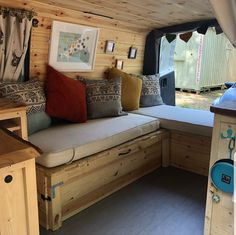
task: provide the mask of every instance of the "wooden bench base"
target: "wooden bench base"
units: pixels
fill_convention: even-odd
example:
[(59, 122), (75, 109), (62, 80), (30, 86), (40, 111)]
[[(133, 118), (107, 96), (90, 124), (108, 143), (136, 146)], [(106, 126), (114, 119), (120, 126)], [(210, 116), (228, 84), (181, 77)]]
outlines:
[(55, 230), (61, 227), (63, 221), (107, 196), (137, 179), (159, 167), (162, 165), (167, 166), (169, 161), (169, 132), (165, 130), (161, 129), (157, 131), (138, 138), (102, 152), (79, 160), (69, 165), (65, 165), (53, 168), (47, 168), (37, 165), (36, 171), (37, 173), (38, 198), (39, 202), (39, 212), (40, 224), (47, 229)]
[(190, 171), (201, 175), (208, 176), (210, 156), (211, 146), (211, 137), (204, 136), (198, 135), (177, 131), (171, 131), (170, 136), (170, 165), (176, 167)]

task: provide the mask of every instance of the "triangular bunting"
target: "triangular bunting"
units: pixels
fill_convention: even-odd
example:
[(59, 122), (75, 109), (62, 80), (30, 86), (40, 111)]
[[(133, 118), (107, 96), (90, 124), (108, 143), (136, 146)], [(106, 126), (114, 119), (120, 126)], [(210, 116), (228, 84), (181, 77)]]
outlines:
[(170, 43), (176, 39), (176, 35), (174, 34), (166, 34), (166, 38), (169, 43)]
[(208, 27), (208, 25), (203, 25), (197, 29), (197, 31), (200, 35), (201, 34), (205, 35), (207, 31)]
[(217, 35), (223, 33), (223, 31), (219, 25), (217, 26), (215, 26), (215, 30)]
[(192, 36), (192, 32), (189, 32), (182, 34), (179, 36), (181, 40), (182, 40), (187, 43)]

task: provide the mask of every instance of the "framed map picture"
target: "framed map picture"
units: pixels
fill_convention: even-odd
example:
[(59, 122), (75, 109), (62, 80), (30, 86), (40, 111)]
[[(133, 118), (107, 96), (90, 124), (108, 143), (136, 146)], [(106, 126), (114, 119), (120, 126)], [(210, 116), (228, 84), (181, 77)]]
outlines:
[(60, 71), (68, 71), (72, 72), (77, 71), (92, 71), (94, 68), (96, 51), (99, 34), (99, 29), (91, 27), (83, 26), (75, 24), (56, 21), (53, 21), (52, 28), (50, 46), (49, 60), (49, 64), (56, 69)]

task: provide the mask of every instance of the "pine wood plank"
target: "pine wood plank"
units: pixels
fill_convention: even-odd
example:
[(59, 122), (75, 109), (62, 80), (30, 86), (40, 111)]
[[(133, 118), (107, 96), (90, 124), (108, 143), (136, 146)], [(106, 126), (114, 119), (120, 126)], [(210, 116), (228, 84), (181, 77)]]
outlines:
[[(128, 142), (77, 161), (69, 165), (65, 165), (53, 168), (46, 168), (41, 166), (37, 166), (37, 176), (41, 178), (38, 181), (38, 193), (41, 197), (39, 198), (40, 212), (41, 219), (40, 220), (42, 226), (55, 230), (59, 228), (64, 220), (75, 214), (108, 195), (147, 173), (155, 169), (161, 165), (162, 158), (166, 151), (162, 151), (162, 141), (170, 137), (167, 130), (161, 130), (142, 136)], [(50, 199), (42, 200), (42, 193), (45, 193), (45, 198), (50, 197)]]

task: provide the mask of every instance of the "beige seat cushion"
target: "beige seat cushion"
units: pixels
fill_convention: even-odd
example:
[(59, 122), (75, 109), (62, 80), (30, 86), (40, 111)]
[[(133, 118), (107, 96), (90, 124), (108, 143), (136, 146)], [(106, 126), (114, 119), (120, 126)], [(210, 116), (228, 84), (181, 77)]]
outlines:
[(159, 123), (158, 119), (146, 116), (134, 114), (129, 114), (125, 116), (110, 118), (105, 118), (93, 120), (89, 120), (87, 123), (73, 124), (65, 124), (51, 127), (47, 129), (34, 134), (29, 137), (30, 142), (42, 149), (44, 153), (42, 156), (36, 159), (37, 163), (47, 167), (54, 167), (73, 161), (80, 159), (115, 146), (130, 140), (154, 131), (159, 128)]
[(211, 136), (212, 132), (214, 117), (213, 113), (209, 111), (199, 110), (184, 108), (176, 106), (162, 105), (158, 105), (160, 106), (155, 106), (151, 107), (141, 108), (132, 112), (133, 113), (154, 117), (158, 118), (160, 121), (160, 126), (163, 128), (175, 130), (196, 134), (207, 136)]

